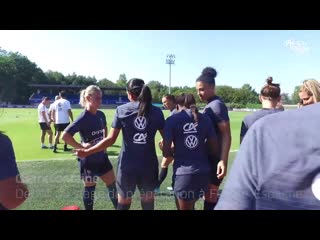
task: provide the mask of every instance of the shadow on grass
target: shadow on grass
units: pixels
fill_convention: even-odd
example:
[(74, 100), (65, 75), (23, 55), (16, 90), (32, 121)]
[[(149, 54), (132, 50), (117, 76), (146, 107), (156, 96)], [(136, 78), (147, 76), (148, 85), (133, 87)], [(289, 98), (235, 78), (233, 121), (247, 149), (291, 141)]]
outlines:
[(119, 145), (112, 145), (111, 147), (117, 148), (121, 148), (121, 146)]
[(107, 151), (108, 156), (113, 156), (114, 158), (114, 156), (118, 157), (119, 156), (119, 152), (115, 151)]

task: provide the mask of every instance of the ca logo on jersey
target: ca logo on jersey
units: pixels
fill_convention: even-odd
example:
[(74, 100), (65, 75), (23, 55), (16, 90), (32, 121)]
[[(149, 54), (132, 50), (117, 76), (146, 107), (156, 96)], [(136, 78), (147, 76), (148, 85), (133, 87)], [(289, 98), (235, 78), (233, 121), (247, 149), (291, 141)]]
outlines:
[(133, 137), (133, 143), (140, 144), (145, 144), (147, 143), (146, 138), (147, 140), (147, 133), (136, 133)]
[(194, 135), (190, 135), (186, 137), (185, 140), (185, 146), (190, 149), (193, 149), (197, 147), (199, 142), (198, 138), (196, 138), (198, 137)]
[(147, 124), (147, 120), (146, 118), (142, 116), (139, 116), (135, 118), (134, 122), (134, 126), (139, 130), (144, 130), (146, 128)]
[(183, 126), (184, 134), (193, 133), (197, 133), (197, 129), (196, 128), (198, 124), (196, 123), (187, 123)]

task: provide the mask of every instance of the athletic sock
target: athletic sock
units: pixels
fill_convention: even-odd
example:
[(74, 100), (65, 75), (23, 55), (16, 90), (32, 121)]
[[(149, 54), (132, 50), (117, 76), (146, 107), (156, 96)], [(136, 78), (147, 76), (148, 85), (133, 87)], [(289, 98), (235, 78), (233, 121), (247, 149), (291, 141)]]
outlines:
[(116, 187), (115, 181), (114, 183), (110, 184), (112, 185), (107, 186), (107, 189), (108, 195), (113, 204), (114, 208), (117, 209), (118, 199)]
[(86, 187), (84, 188), (83, 197), (83, 202), (86, 210), (93, 210), (94, 198), (94, 194), (96, 186), (88, 186), (90, 187)]
[(143, 201), (141, 201), (142, 210), (154, 210), (154, 201), (147, 202)]

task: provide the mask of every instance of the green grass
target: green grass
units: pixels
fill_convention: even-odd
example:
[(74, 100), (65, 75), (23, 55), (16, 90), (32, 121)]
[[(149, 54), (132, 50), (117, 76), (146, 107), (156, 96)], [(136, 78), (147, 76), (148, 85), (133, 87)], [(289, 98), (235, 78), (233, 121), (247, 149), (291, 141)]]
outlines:
[[(60, 149), (59, 153), (54, 154), (52, 150), (46, 149), (45, 150), (40, 148), (40, 130), (37, 117), (37, 109), (3, 109), (0, 114), (0, 130), (5, 132), (11, 139), (13, 143), (17, 161), (30, 160), (41, 160), (64, 159), (69, 159), (73, 158), (71, 152), (62, 152), (63, 145), (57, 145)], [(230, 112), (232, 140), (231, 150), (235, 150), (239, 148), (239, 138), (241, 122), (243, 118), (247, 113), (237, 112)], [(118, 156), (122, 142), (122, 134), (120, 134), (114, 145), (108, 149), (109, 156)], [(104, 109), (103, 112), (106, 114), (108, 129), (110, 129), (115, 110)], [(80, 109), (74, 109), (73, 112), (75, 118), (79, 115), (82, 110)], [(156, 138), (156, 144), (162, 139), (158, 132)], [(157, 148), (157, 155), (160, 156), (161, 152), (159, 148)], [(169, 113), (168, 111), (163, 111), (166, 118)], [(79, 135), (77, 134), (75, 138), (79, 140)], [(46, 137), (45, 144), (49, 143)]]
[[(23, 179), (28, 185), (30, 192), (30, 196), (25, 203), (17, 209), (27, 209), (60, 209), (64, 206), (69, 205), (78, 205), (82, 208), (82, 192), (83, 188), (82, 183), (79, 177), (79, 171), (77, 162), (71, 152), (65, 152), (61, 151), (61, 144), (59, 153), (55, 154), (49, 149), (44, 150), (40, 148), (40, 129), (37, 120), (37, 109), (2, 109), (0, 112), (0, 130), (5, 132), (12, 140), (14, 147), (19, 169)], [(168, 176), (161, 187), (161, 195), (157, 196), (155, 206), (156, 209), (166, 210), (175, 209), (174, 199), (171, 193), (165, 189), (171, 185), (172, 168), (169, 168)], [(239, 137), (241, 122), (244, 116), (249, 113), (235, 112), (230, 112), (230, 118), (232, 137), (232, 143), (231, 150), (237, 150), (239, 147)], [(97, 183), (95, 209), (113, 209), (111, 202), (107, 197), (106, 189), (102, 181)], [(120, 135), (115, 144), (107, 150), (113, 165), (115, 168), (122, 141), (122, 135)], [(102, 111), (106, 114), (108, 126), (110, 128), (115, 110), (104, 110)], [(133, 203), (130, 209), (141, 209), (137, 193), (133, 199)], [(230, 152), (228, 170), (232, 166), (232, 162), (236, 154), (235, 152)], [(196, 209), (202, 209), (203, 202), (201, 200), (196, 203)], [(82, 110), (78, 109), (73, 109), (74, 116), (77, 117)], [(156, 143), (162, 138), (158, 133), (156, 136)], [(157, 155), (161, 156), (161, 151), (157, 148)], [(164, 111), (165, 118), (169, 115), (168, 111)], [(220, 187), (223, 188), (224, 181)], [(75, 138), (79, 139), (78, 134)]]
[[(79, 205), (83, 210), (82, 196), (83, 186), (79, 176), (79, 172), (77, 162), (76, 160), (55, 160), (51, 161), (17, 162), (23, 179), (29, 187), (30, 195), (26, 202), (19, 207), (18, 210), (58, 210), (67, 205)], [(160, 191), (161, 194), (156, 196), (155, 209), (160, 210), (176, 210), (173, 194), (165, 189), (171, 185), (172, 168), (171, 166), (167, 177), (161, 186)], [(103, 182), (100, 179), (97, 184), (94, 209), (99, 210), (113, 210), (113, 206), (106, 193), (106, 188)], [(137, 210), (141, 209), (138, 191), (137, 190), (130, 209)], [(203, 208), (203, 201), (199, 200), (196, 204), (196, 209), (199, 210)], [(229, 168), (232, 164), (235, 153), (231, 153)], [(116, 164), (116, 158), (112, 156), (111, 160), (114, 167)], [(224, 181), (221, 186), (223, 188)]]

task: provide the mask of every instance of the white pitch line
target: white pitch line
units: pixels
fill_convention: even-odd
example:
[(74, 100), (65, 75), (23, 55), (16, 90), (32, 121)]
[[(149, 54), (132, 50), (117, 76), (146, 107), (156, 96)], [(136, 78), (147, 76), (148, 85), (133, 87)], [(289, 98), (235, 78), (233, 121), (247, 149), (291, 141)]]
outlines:
[[(38, 159), (26, 160), (28, 159), (21, 160), (17, 160), (18, 163), (23, 162), (31, 162), (48, 161), (64, 161), (68, 160), (72, 161), (76, 160), (76, 157), (75, 156), (71, 156), (67, 158), (61, 158), (45, 159)], [(118, 156), (109, 156), (110, 159), (114, 159), (119, 157)], [(230, 150), (230, 153), (237, 152), (240, 150)], [(162, 156), (157, 156), (160, 157)]]
[[(64, 161), (68, 160), (72, 161), (76, 160), (76, 157), (74, 156), (72, 156), (68, 158), (60, 158), (44, 159), (40, 159), (24, 160), (17, 160), (18, 163), (23, 162), (30, 162), (45, 161)], [(118, 156), (109, 156), (109, 158), (118, 158)]]

